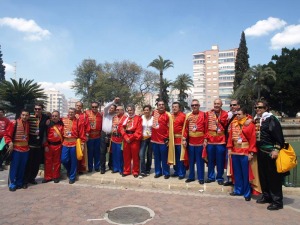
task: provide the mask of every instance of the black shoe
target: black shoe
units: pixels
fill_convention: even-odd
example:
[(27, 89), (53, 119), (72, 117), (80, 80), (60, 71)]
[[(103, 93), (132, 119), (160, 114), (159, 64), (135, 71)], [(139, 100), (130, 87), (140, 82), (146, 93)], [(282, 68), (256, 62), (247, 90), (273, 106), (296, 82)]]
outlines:
[(21, 189), (23, 187), (21, 186), (17, 186), (16, 189)]
[(44, 179), (43, 178), (42, 183), (47, 183), (52, 181), (52, 179), (48, 180)]
[(224, 183), (223, 186), (232, 186), (233, 184), (233, 182), (232, 181), (228, 181)]
[(264, 197), (261, 198), (256, 200), (256, 203), (260, 204), (271, 203), (272, 202), (271, 199), (268, 199)]
[(283, 206), (282, 205), (272, 204), (274, 203), (270, 204), (267, 208), (269, 210), (276, 210), (283, 209)]
[(158, 178), (162, 176), (161, 174), (155, 174), (154, 178)]
[(204, 184), (204, 181), (202, 180), (197, 181), (200, 183), (198, 184), (202, 184), (200, 185)]
[(36, 185), (38, 183), (34, 180), (28, 182), (31, 184)]
[(189, 183), (195, 181), (195, 179), (191, 179), (189, 178), (184, 182)]
[(90, 169), (86, 172), (91, 173), (92, 171), (92, 169)]
[(113, 171), (110, 173), (118, 173), (118, 171)]
[(101, 174), (105, 174), (105, 170), (101, 170), (100, 173)]
[(215, 181), (213, 181), (208, 179), (204, 181), (206, 182), (204, 183), (210, 183)]
[(165, 174), (164, 179), (169, 179), (170, 177), (170, 175), (166, 175)]
[(78, 175), (83, 175), (83, 173), (84, 172), (80, 171), (79, 170)]
[(184, 177), (178, 177), (179, 181), (180, 180), (184, 179)]
[(54, 181), (54, 183), (59, 183), (60, 179), (59, 178), (55, 178)]
[(146, 175), (150, 175), (150, 171), (146, 171)]
[(23, 184), (22, 188), (25, 189), (29, 188), (28, 187), (28, 184)]
[(176, 174), (172, 174), (171, 177), (178, 177), (178, 175)]
[(218, 183), (220, 185), (224, 185), (224, 182), (221, 180), (219, 180)]
[(250, 201), (251, 199), (251, 197), (247, 197), (246, 196), (245, 201)]
[(130, 174), (124, 174), (123, 172), (122, 177), (125, 177), (129, 175)]
[(230, 195), (233, 196), (241, 196), (241, 194), (238, 194), (234, 192), (231, 192)]
[(139, 174), (143, 177), (147, 177), (147, 175), (148, 174), (144, 173)]
[(135, 174), (134, 177), (135, 178), (137, 178), (139, 176)]
[(9, 187), (9, 191), (13, 192), (16, 191), (17, 188), (15, 187), (11, 188), (13, 187)]
[(69, 180), (69, 184), (74, 184), (75, 182), (75, 180)]
[(100, 169), (95, 169), (95, 172), (100, 172)]

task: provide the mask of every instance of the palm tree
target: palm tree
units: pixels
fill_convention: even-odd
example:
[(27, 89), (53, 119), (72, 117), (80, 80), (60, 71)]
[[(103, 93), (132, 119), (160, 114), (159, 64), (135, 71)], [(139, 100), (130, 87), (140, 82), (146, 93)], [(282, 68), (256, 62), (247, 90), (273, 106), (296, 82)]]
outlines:
[(9, 112), (15, 113), (17, 118), (20, 116), (21, 110), (29, 106), (30, 105), (34, 104), (35, 101), (39, 99), (42, 100), (46, 100), (47, 96), (44, 94), (43, 90), (40, 86), (40, 85), (36, 83), (35, 84), (33, 80), (26, 80), (26, 78), (23, 82), (23, 78), (19, 78), (19, 81), (18, 81), (14, 79), (9, 79), (12, 81), (3, 81), (0, 86), (0, 104), (2, 108)]
[(156, 99), (156, 103), (160, 100), (164, 101), (166, 109), (166, 111), (170, 111), (169, 102), (169, 96), (168, 94), (169, 90), (168, 90), (172, 85), (172, 81), (168, 80), (165, 77), (162, 81), (162, 83), (156, 83), (156, 85), (161, 87), (162, 89), (162, 96), (160, 96)]
[(176, 79), (172, 84), (172, 90), (177, 90), (179, 91), (178, 98), (181, 105), (183, 109), (185, 108), (190, 110), (190, 108), (185, 100), (188, 96), (188, 94), (186, 92), (188, 89), (189, 91), (192, 86), (193, 88), (193, 81), (190, 75), (188, 74), (179, 74)]
[(163, 71), (164, 71), (169, 68), (174, 66), (173, 62), (170, 60), (164, 60), (159, 54), (159, 58), (153, 60), (148, 66), (148, 67), (152, 67), (158, 70), (159, 72), (160, 78), (159, 93), (159, 97), (162, 98), (163, 94)]

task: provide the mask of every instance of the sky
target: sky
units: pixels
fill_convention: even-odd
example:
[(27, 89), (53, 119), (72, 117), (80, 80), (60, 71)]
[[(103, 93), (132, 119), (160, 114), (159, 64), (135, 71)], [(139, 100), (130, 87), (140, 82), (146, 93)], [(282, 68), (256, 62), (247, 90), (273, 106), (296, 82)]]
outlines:
[(61, 1), (57, 0), (48, 1), (32, 0), (0, 0), (0, 41), (2, 56), (6, 70), (6, 79), (15, 78), (33, 79), (47, 89), (57, 89), (68, 97), (78, 97), (70, 87), (75, 78), (74, 72), (84, 59), (94, 59), (99, 63), (130, 60), (146, 69), (149, 63), (160, 55), (165, 59), (173, 60), (174, 68), (170, 68), (163, 73), (168, 80), (174, 80), (179, 74), (186, 73), (193, 76), (193, 66), (192, 61), (194, 53), (210, 50), (212, 45), (218, 45), (220, 50), (238, 48), (242, 31), (245, 31), (250, 65), (267, 64), (275, 54), (280, 55), (283, 47), (299, 49), (300, 45), (300, 0), (273, 1), (275, 0), (254, 0), (250, 1), (232, 0), (220, 1), (184, 0), (88, 0), (84, 1), (68, 0)]

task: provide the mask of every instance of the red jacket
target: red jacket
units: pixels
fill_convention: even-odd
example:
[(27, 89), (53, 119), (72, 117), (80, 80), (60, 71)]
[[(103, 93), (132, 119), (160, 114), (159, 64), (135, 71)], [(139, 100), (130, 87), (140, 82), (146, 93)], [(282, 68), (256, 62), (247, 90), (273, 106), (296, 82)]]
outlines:
[[(56, 145), (58, 150), (60, 148), (63, 142), (63, 139), (64, 127), (62, 123), (60, 123), (54, 124), (54, 123), (50, 126), (48, 127), (47, 132), (47, 140), (44, 146), (48, 146), (51, 145), (56, 147)], [(60, 142), (61, 144), (58, 144), (54, 145), (51, 143), (59, 143)], [(56, 129), (54, 128), (55, 126), (56, 128)]]
[(117, 116), (116, 114), (113, 118), (112, 124), (112, 128), (111, 141), (115, 143), (120, 143), (118, 144), (122, 143), (123, 139), (121, 133), (119, 131), (119, 127), (123, 125), (122, 124), (127, 117), (124, 113), (123, 115)]
[(205, 135), (206, 131), (206, 124), (207, 122), (205, 113), (201, 111), (200, 111), (196, 114), (192, 113), (188, 114), (186, 119), (184, 133), (183, 132), (183, 137), (187, 139), (190, 146), (199, 146), (203, 145)]
[(74, 118), (73, 120), (72, 120), (67, 117), (65, 118), (62, 119), (62, 120), (64, 124), (64, 129), (63, 136), (64, 138), (63, 145), (69, 147), (74, 147), (76, 144), (76, 139), (79, 138), (80, 138), (82, 143), (85, 143), (86, 141), (86, 133), (85, 133), (83, 120)]
[(95, 114), (92, 110), (87, 110), (86, 112), (85, 110), (86, 118), (88, 118), (89, 123), (90, 127), (89, 138), (92, 139), (100, 138), (101, 137), (102, 123), (102, 116), (99, 111)]
[(132, 117), (133, 118), (128, 117), (125, 119), (124, 119), (122, 124), (120, 124), (118, 129), (122, 136), (124, 140), (130, 140), (130, 142), (136, 141), (140, 141), (142, 138), (143, 137), (142, 132), (142, 118), (139, 116), (136, 115)]
[(181, 145), (182, 136), (183, 128), (186, 116), (183, 112), (180, 112), (176, 115), (172, 114), (173, 119), (174, 135), (174, 141), (175, 145)]
[(13, 137), (14, 132), (15, 128), (15, 124), (16, 122), (13, 122), (9, 123), (9, 124), (6, 131), (5, 130), (4, 136), (6, 144), (8, 144), (11, 142), (13, 142), (14, 147), (12, 148), (16, 151), (22, 152), (26, 152), (29, 151), (29, 147), (28, 143), (29, 139), (29, 123), (28, 121), (24, 122), (20, 119), (17, 120), (17, 124), (15, 135), (15, 137)]
[(209, 145), (210, 144), (224, 144), (226, 143), (225, 136), (225, 129), (228, 122), (227, 117), (228, 119), (228, 114), (226, 111), (222, 110), (221, 110), (219, 114), (217, 115), (214, 110), (209, 110), (211, 111), (206, 112), (207, 122), (207, 126), (205, 138), (207, 139)]
[(168, 138), (169, 138), (169, 117), (166, 112), (160, 113), (159, 114), (158, 110), (154, 110), (156, 111), (153, 111), (153, 124), (152, 129), (151, 142), (162, 144), (165, 143), (165, 139)]
[(4, 117), (0, 118), (0, 137), (1, 139), (4, 135), (5, 131), (9, 125), (10, 122), (8, 118)]

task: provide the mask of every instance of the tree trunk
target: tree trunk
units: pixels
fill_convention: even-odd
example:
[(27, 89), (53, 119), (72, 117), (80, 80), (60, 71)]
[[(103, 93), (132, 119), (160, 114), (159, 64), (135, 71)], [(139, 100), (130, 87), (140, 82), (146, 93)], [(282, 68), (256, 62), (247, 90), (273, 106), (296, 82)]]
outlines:
[(161, 99), (162, 101), (163, 95), (163, 86), (162, 88), (163, 84), (163, 72), (160, 72), (160, 85), (159, 96), (160, 94), (159, 99)]

